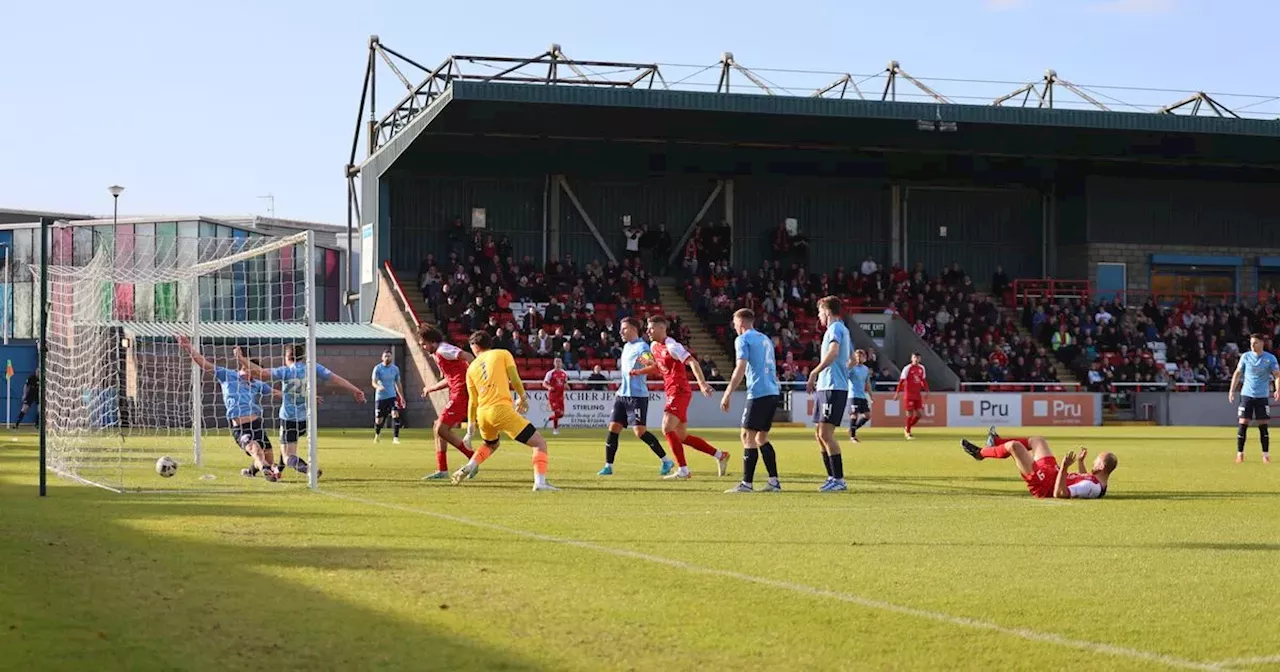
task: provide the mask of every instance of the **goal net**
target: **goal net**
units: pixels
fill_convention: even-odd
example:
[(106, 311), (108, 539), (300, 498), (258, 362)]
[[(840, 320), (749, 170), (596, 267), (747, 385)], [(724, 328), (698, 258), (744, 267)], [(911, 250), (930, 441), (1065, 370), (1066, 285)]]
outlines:
[[(279, 488), (283, 484), (316, 484), (315, 432), (296, 432), (315, 425), (315, 367), (306, 365), (315, 349), (315, 304), (312, 233), (287, 237), (95, 239), (92, 259), (82, 266), (71, 266), (70, 254), (56, 251), (48, 267), (49, 295), (45, 375), (48, 468), (63, 477), (116, 491)], [(288, 460), (277, 481), (258, 470), (246, 451), (271, 445), (273, 462), (282, 463), (282, 440), (293, 442), (298, 460)], [(157, 462), (166, 456), (179, 465), (171, 477), (162, 476)]]

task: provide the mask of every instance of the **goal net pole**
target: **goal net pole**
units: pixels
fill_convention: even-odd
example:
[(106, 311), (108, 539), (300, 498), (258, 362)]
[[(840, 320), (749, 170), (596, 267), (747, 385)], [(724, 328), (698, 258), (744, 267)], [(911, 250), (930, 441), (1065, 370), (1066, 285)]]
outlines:
[(318, 427), (317, 398), (317, 383), (316, 368), (319, 364), (316, 346), (316, 296), (314, 284), (315, 276), (314, 232), (308, 229), (305, 233), (305, 258), (304, 263), (305, 275), (306, 349), (307, 357), (305, 366), (307, 398), (306, 404), (308, 455), (309, 466), (308, 473), (308, 486), (313, 490), (318, 488), (319, 469), (317, 442)]
[[(204, 371), (193, 361), (190, 366), (191, 395), (192, 409), (193, 460), (196, 466), (203, 466), (203, 443), (202, 439), (203, 413), (203, 384)], [(201, 343), (200, 334), (200, 322), (201, 308), (198, 278), (191, 282), (191, 341), (197, 345)]]

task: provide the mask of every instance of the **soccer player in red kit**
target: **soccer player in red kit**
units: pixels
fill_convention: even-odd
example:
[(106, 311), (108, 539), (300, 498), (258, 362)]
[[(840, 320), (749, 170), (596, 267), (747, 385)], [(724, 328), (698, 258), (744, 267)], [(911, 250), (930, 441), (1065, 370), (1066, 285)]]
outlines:
[(961, 441), (962, 449), (976, 460), (1014, 458), (1029, 492), (1037, 498), (1086, 499), (1102, 498), (1106, 494), (1110, 476), (1118, 464), (1116, 456), (1108, 451), (1097, 456), (1090, 470), (1086, 471), (1087, 448), (1081, 447), (1077, 473), (1069, 472), (1077, 458), (1074, 452), (1067, 453), (1060, 468), (1044, 437), (1001, 437), (992, 430), (989, 434), (987, 447), (980, 447), (966, 440)]
[(565, 393), (568, 381), (568, 374), (563, 368), (563, 361), (558, 357), (553, 360), (553, 369), (545, 375), (543, 383), (548, 392), (548, 400), (551, 412), (549, 420), (553, 427), (553, 434), (558, 435), (559, 420), (565, 416)]
[(469, 364), (474, 358), (470, 353), (445, 341), (441, 332), (433, 326), (423, 324), (419, 331), (418, 337), (419, 343), (426, 353), (433, 356), (443, 377), (438, 383), (423, 390), (423, 398), (427, 398), (433, 392), (449, 389), (449, 403), (439, 415), (434, 425), (437, 471), (425, 477), (424, 480), (448, 479), (450, 475), (446, 451), (449, 446), (453, 446), (470, 459), (474, 451), (452, 431), (467, 419), (469, 397), (466, 384), (466, 374)]
[(912, 353), (910, 364), (902, 369), (899, 382), (892, 400), (897, 401), (900, 395), (905, 394), (905, 414), (904, 435), (907, 440), (913, 440), (912, 429), (919, 422), (924, 400), (927, 396), (928, 392), (927, 374), (925, 368), (920, 362), (920, 353)]
[(678, 470), (664, 478), (671, 479), (690, 479), (684, 451), (685, 444), (717, 459), (718, 475), (723, 476), (727, 473), (729, 454), (716, 449), (701, 438), (687, 433), (687, 411), (692, 398), (686, 368), (692, 369), (699, 388), (705, 397), (711, 397), (712, 389), (706, 380), (698, 360), (682, 345), (668, 335), (669, 322), (664, 316), (654, 316), (648, 318), (648, 331), (651, 341), (650, 349), (663, 379), (666, 398), (662, 423), (662, 429), (677, 463)]

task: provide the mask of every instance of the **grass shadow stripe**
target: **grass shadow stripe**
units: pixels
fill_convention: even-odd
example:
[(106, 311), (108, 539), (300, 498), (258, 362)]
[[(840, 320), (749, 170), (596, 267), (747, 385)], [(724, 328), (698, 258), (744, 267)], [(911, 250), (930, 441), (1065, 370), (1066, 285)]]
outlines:
[(319, 494), (336, 499), (423, 516), (539, 541), (603, 553), (619, 557), (634, 559), (695, 573), (732, 579), (819, 598), (835, 600), (875, 610), (1011, 636), (1031, 641), (1121, 658), (1158, 664), (1180, 669), (1219, 670), (1231, 664), (1248, 664), (1233, 660), (1222, 663), (1205, 663), (1154, 652), (1111, 644), (1076, 639), (1020, 627), (1008, 627), (992, 622), (906, 606), (867, 597), (727, 570), (700, 566), (680, 560), (656, 555), (524, 530), (419, 508), (320, 490)]

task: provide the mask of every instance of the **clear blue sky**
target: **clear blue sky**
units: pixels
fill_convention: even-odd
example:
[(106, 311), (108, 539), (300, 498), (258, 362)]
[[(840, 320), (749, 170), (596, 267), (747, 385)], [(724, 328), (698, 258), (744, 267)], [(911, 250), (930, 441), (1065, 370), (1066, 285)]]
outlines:
[[(275, 194), (277, 216), (336, 223), (345, 222), (345, 194), (341, 168), (349, 150), (369, 34), (428, 66), (453, 53), (531, 56), (557, 41), (571, 58), (710, 65), (727, 49), (745, 66), (874, 73), (894, 58), (916, 76), (1029, 81), (1050, 67), (1075, 82), (1280, 95), (1274, 48), (1280, 5), (1262, 0), (962, 0), (722, 2), (529, 2), (291, 1), (185, 3), (127, 0), (12, 3), (5, 10), (0, 52), (0, 207), (109, 213), (109, 184), (126, 185), (120, 211), (133, 214), (266, 214), (262, 194)], [(385, 71), (380, 79), (382, 111), (403, 90)], [(1153, 100), (1151, 94), (1112, 94), (1130, 102)], [(963, 85), (939, 84), (943, 92), (963, 90)], [(785, 87), (788, 75), (765, 73)], [(1280, 110), (1274, 101), (1254, 110)]]

